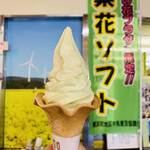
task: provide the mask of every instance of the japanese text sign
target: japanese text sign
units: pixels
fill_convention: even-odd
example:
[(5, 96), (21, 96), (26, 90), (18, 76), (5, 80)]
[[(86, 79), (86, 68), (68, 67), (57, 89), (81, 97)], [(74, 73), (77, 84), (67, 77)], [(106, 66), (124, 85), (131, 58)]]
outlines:
[(90, 131), (92, 134), (109, 133), (136, 133), (139, 128), (140, 104), (140, 95), (139, 91), (140, 87), (140, 68), (138, 46), (138, 18), (136, 13), (137, 9), (137, 1), (133, 0), (88, 0), (88, 10), (89, 32), (89, 60), (90, 78), (92, 82), (92, 88), (94, 92), (101, 100), (101, 106), (95, 111), (90, 114)]

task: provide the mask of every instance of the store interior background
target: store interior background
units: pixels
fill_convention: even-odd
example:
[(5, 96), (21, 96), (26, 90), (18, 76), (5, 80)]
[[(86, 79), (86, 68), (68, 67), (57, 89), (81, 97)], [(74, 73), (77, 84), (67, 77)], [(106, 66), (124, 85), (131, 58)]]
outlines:
[[(82, 16), (88, 13), (87, 5), (88, 0), (43, 0), (18, 0), (0, 0), (0, 15), (3, 15), (7, 17), (12, 16)], [(141, 9), (143, 22), (142, 27), (142, 49), (143, 51), (147, 50), (146, 51), (150, 49), (150, 7), (149, 9), (150, 4), (150, 0), (141, 0)]]
[[(54, 0), (56, 1), (50, 0), (31, 0), (33, 1), (27, 0), (26, 1), (20, 0), (12, 0), (14, 1), (8, 0), (1, 0), (0, 3), (0, 14), (3, 15), (49, 15), (53, 16), (57, 15), (62, 16), (66, 15), (81, 16), (84, 14), (87, 14), (88, 10), (87, 5), (88, 0), (62, 0), (64, 1), (58, 0)], [(141, 0), (142, 16), (143, 17), (150, 17), (150, 9), (149, 11), (150, 1), (148, 0)]]

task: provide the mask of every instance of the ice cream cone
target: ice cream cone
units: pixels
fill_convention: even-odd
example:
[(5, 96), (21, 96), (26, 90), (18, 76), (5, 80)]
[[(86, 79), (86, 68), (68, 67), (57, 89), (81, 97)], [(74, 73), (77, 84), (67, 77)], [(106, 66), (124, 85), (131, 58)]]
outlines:
[(50, 123), (52, 134), (56, 137), (69, 138), (80, 137), (85, 121), (90, 112), (96, 109), (100, 106), (100, 101), (96, 95), (94, 96), (94, 100), (92, 101), (92, 105), (84, 104), (82, 104), (79, 106), (72, 112), (67, 111), (67, 109), (62, 105), (57, 103), (49, 104), (44, 104), (42, 100), (42, 98), (44, 95), (44, 93), (38, 93), (35, 98), (34, 100), (34, 104), (35, 104), (42, 108), (46, 113), (48, 117), (48, 119)]

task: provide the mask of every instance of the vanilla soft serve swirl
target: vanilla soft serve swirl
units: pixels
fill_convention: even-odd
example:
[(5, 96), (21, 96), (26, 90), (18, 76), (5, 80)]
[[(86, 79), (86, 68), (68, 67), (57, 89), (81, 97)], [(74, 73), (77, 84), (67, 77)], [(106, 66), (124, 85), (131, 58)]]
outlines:
[(94, 99), (94, 94), (91, 89), (91, 83), (89, 79), (88, 78), (88, 72), (85, 66), (83, 59), (80, 54), (74, 41), (70, 27), (67, 27), (64, 31), (57, 46), (56, 47), (54, 54), (54, 66), (52, 71), (50, 72), (49, 77), (49, 82), (47, 82), (45, 86), (46, 90), (44, 97), (43, 95), (43, 100), (46, 104), (53, 103), (59, 103), (63, 105), (69, 111), (73, 111), (78, 105), (83, 104), (88, 104), (90, 105), (92, 100)]

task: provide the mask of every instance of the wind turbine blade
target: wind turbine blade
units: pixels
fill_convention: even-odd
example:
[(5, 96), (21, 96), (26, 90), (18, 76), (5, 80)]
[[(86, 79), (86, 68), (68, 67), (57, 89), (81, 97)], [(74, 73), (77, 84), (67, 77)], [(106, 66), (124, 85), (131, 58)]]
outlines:
[(35, 64), (34, 66), (31, 62), (31, 65), (36, 71), (40, 71), (35, 67)]
[(31, 57), (30, 62), (32, 62), (34, 54), (34, 53), (33, 51)]
[(18, 65), (21, 66), (28, 65), (30, 63), (28, 62)]

